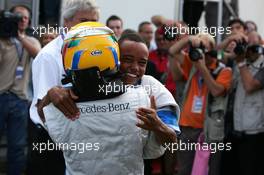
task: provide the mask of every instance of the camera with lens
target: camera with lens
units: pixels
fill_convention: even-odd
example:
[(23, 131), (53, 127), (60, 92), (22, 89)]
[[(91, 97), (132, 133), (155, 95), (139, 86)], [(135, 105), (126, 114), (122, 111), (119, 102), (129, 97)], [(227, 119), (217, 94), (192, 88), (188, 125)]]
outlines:
[(162, 26), (161, 34), (163, 34), (163, 38), (168, 41), (173, 41), (177, 38), (179, 37), (178, 30), (177, 32), (177, 27), (171, 26), (164, 26), (166, 25)]
[(247, 53), (251, 53), (264, 54), (264, 48), (260, 45), (256, 44), (250, 45), (248, 45), (248, 43), (244, 41), (240, 42), (238, 42), (236, 43), (236, 47), (234, 49), (234, 53), (237, 55), (241, 55)]
[(175, 40), (178, 36), (177, 29), (174, 27), (169, 28), (171, 29), (170, 32), (164, 32), (164, 35), (163, 36), (165, 40), (171, 41)]
[(12, 13), (8, 11), (1, 11), (0, 14), (0, 37), (5, 38), (13, 37), (17, 37), (18, 35), (18, 22), (22, 20), (22, 16), (19, 14)]
[(261, 45), (255, 44), (253, 45), (251, 45), (247, 47), (247, 51), (248, 53), (251, 52), (251, 53), (264, 54), (264, 49)]
[(205, 48), (203, 44), (201, 43), (203, 42), (201, 42), (199, 47), (193, 47), (191, 43), (190, 42), (189, 56), (192, 61), (199, 61), (197, 60), (202, 59), (205, 52)]

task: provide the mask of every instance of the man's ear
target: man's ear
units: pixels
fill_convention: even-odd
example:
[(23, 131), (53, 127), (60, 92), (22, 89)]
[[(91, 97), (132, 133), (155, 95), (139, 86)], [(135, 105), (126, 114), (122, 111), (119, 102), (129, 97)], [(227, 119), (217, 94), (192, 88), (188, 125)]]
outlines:
[(70, 28), (68, 27), (72, 25), (70, 25), (71, 20), (69, 19), (64, 19), (64, 27)]

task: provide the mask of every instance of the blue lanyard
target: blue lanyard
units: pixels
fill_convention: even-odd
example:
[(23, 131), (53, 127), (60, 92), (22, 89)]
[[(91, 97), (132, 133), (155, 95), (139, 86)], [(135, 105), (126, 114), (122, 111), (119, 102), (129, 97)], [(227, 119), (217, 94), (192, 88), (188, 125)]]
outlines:
[(22, 47), (20, 41), (19, 41), (15, 38), (11, 38), (11, 41), (14, 45), (15, 43), (16, 50), (18, 55), (19, 63), (22, 61), (23, 53), (24, 55), (24, 50), (23, 45)]
[(199, 91), (198, 89), (198, 95), (201, 96), (202, 92), (203, 81), (203, 77), (202, 77), (200, 72), (198, 70), (197, 73), (197, 77), (198, 87)]

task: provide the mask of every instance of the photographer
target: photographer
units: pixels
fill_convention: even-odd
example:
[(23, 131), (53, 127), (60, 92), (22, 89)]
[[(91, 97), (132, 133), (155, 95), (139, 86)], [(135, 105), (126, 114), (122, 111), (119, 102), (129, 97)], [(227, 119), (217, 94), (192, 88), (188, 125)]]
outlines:
[[(237, 167), (233, 167), (236, 171), (237, 174), (245, 175), (248, 174), (260, 175), (264, 174), (264, 169), (262, 164), (260, 160), (263, 158), (264, 154), (263, 150), (264, 144), (264, 107), (264, 79), (263, 81), (264, 73), (264, 64), (263, 49), (261, 45), (261, 37), (257, 32), (253, 31), (248, 34), (247, 43), (245, 43), (244, 48), (239, 52), (238, 46), (233, 50), (236, 54), (235, 61), (237, 66), (234, 70), (234, 76), (233, 85), (236, 90), (234, 102), (234, 125), (236, 144), (236, 148), (235, 152), (237, 153), (236, 158), (238, 163)], [(245, 163), (245, 159), (247, 160)]]
[(22, 46), (28, 53), (31, 57), (35, 57), (37, 55), (41, 48), (40, 44), (37, 39), (34, 38), (27, 35), (26, 33), (26, 29), (29, 27), (30, 21), (31, 10), (26, 6), (22, 5), (18, 5), (13, 7), (10, 9), (10, 12), (21, 16), (21, 18), (19, 22), (18, 23), (18, 35), (17, 39), (19, 40), (22, 45)]
[[(18, 16), (22, 16), (20, 20), (17, 24), (18, 31), (18, 37), (3, 37), (4, 33), (1, 33), (0, 44), (0, 104), (1, 108), (0, 113), (0, 137), (6, 125), (7, 127), (7, 132), (8, 150), (7, 154), (8, 160), (8, 175), (16, 175), (21, 174), (24, 168), (26, 160), (25, 153), (27, 130), (28, 110), (27, 91), (27, 87), (29, 79), (30, 65), (30, 58), (36, 56), (36, 55), (40, 49), (40, 43), (35, 39), (26, 35), (25, 30), (29, 25), (30, 11), (25, 5), (17, 5), (11, 9), (11, 12)], [(9, 18), (4, 18), (8, 23)]]
[(234, 33), (229, 36), (224, 40), (217, 46), (217, 49), (222, 51), (222, 59), (221, 61), (228, 67), (234, 68), (234, 59), (236, 55), (234, 52), (234, 48), (236, 47), (237, 43), (241, 43), (241, 47), (240, 48), (244, 46), (245, 41), (247, 40), (247, 36), (244, 33), (240, 32), (238, 33)]
[[(224, 65), (217, 61), (214, 49), (215, 45), (215, 42), (211, 35), (207, 34), (197, 34), (199, 35), (186, 37), (174, 44), (169, 50), (171, 59), (175, 62), (173, 69), (174, 76), (177, 81), (186, 81), (185, 93), (182, 101), (183, 106), (181, 114), (180, 123), (182, 133), (178, 139), (183, 143), (196, 143), (199, 136), (203, 130), (205, 120), (207, 116), (206, 113), (207, 106), (211, 106), (213, 104), (208, 105), (206, 100), (209, 95), (215, 98), (224, 96), (228, 90), (231, 84), (232, 73), (230, 69), (225, 67)], [(178, 151), (178, 156), (179, 168), (178, 175), (190, 175), (192, 170), (193, 160), (194, 160), (195, 150)], [(219, 167), (219, 154), (217, 153), (211, 157), (210, 164), (209, 174), (216, 174), (220, 172)], [(184, 53), (183, 49), (189, 46), (189, 53)], [(180, 60), (184, 60), (181, 65)], [(216, 133), (220, 135), (224, 133)]]
[[(175, 96), (176, 92), (176, 88), (172, 75), (168, 69), (169, 65), (168, 60), (168, 51), (171, 46), (178, 40), (178, 34), (173, 33), (172, 28), (172, 27), (176, 26), (176, 23), (172, 21), (169, 21), (168, 24), (165, 24), (157, 29), (155, 32), (155, 41), (157, 45), (157, 49), (150, 52), (149, 56), (149, 60), (154, 63), (155, 66), (157, 71), (157, 76), (154, 78), (157, 78), (161, 83), (165, 85), (166, 88), (170, 91), (173, 96)], [(170, 29), (167, 33), (166, 28)]]

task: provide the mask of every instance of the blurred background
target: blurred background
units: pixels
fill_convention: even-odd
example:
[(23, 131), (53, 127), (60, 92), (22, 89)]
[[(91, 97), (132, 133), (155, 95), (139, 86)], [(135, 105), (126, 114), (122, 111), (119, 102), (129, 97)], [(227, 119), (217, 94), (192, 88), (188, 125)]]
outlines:
[[(138, 25), (141, 21), (149, 21), (153, 15), (159, 15), (163, 16), (168, 19), (172, 19), (176, 20), (180, 19), (179, 14), (180, 5), (181, 0), (143, 0), (145, 1), (139, 0), (128, 1), (120, 0), (113, 0), (109, 1), (103, 0), (97, 0), (97, 3), (101, 10), (100, 17), (100, 22), (105, 23), (106, 20), (110, 15), (115, 14), (123, 18), (124, 24), (124, 28), (128, 28), (137, 29)], [(58, 23), (59, 17), (59, 9), (61, 0), (0, 0), (0, 9), (8, 9), (12, 6), (16, 4), (23, 4), (27, 5), (32, 8), (33, 19), (32, 20), (32, 25), (35, 26), (49, 22)], [(250, 20), (254, 21), (258, 25), (258, 29), (259, 33), (263, 36), (264, 30), (264, 22), (261, 15), (263, 10), (264, 4), (264, 0), (238, 0), (238, 16), (245, 21)], [(205, 24), (204, 15), (204, 11), (200, 20), (199, 25), (202, 26)], [(228, 2), (229, 0), (225, 1)]]

